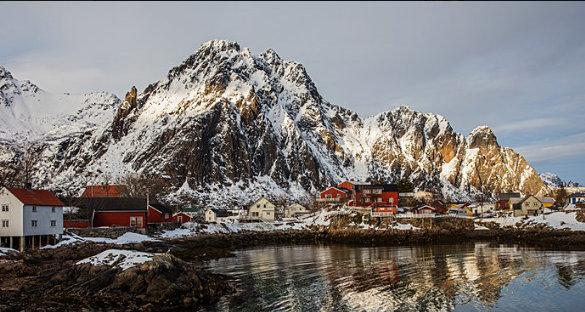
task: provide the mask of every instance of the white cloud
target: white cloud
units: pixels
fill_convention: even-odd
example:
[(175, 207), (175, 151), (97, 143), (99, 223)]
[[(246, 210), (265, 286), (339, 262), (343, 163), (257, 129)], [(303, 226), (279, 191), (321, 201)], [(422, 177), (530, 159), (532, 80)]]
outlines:
[(537, 162), (551, 160), (556, 160), (568, 157), (577, 156), (585, 156), (585, 133), (581, 133), (562, 138), (557, 141), (521, 146), (514, 149), (519, 152), (527, 159), (532, 162)]
[(555, 130), (549, 128), (555, 127), (566, 125), (566, 121), (560, 118), (532, 118), (534, 119), (517, 120), (513, 121), (509, 121), (503, 124), (498, 125), (494, 127), (494, 131), (499, 134), (502, 133), (518, 132), (523, 131), (530, 131), (536, 129), (548, 128), (551, 130)]

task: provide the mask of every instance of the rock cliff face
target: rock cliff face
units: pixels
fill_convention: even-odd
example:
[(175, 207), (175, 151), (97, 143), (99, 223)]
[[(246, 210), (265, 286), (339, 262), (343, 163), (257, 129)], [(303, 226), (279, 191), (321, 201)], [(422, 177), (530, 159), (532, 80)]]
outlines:
[[(502, 191), (520, 190), (525, 193), (536, 193), (546, 188), (538, 174), (520, 154), (499, 145), (493, 132), (488, 127), (479, 127), (466, 137), (455, 133), (443, 116), (418, 112), (402, 107), (364, 119), (351, 111), (332, 104), (323, 99), (302, 64), (281, 59), (272, 49), (256, 56), (233, 41), (211, 41), (204, 44), (182, 64), (170, 70), (165, 78), (148, 86), (141, 94), (133, 87), (123, 101), (104, 93), (65, 98), (78, 110), (61, 114), (60, 120), (74, 120), (66, 125), (56, 122), (47, 127), (50, 135), (41, 135), (33, 139), (43, 144), (43, 159), (36, 172), (35, 182), (46, 186), (76, 190), (84, 185), (135, 173), (156, 174), (166, 179), (178, 197), (210, 202), (228, 199), (245, 201), (261, 195), (294, 199), (308, 198), (320, 188), (343, 179), (382, 179), (390, 182), (400, 178), (411, 178), (418, 187), (438, 191), (455, 199), (481, 192), (492, 194)], [(23, 94), (23, 84), (4, 72), (4, 81), (14, 82), (15, 88), (4, 82), (0, 89), (10, 91), (0, 94), (0, 101), (4, 110), (27, 104), (33, 110), (42, 103), (33, 103)], [(19, 128), (1, 126), (0, 132), (14, 136), (22, 132)], [(10, 117), (10, 122), (28, 123), (26, 118)], [(24, 140), (5, 140), (7, 145), (16, 146)]]

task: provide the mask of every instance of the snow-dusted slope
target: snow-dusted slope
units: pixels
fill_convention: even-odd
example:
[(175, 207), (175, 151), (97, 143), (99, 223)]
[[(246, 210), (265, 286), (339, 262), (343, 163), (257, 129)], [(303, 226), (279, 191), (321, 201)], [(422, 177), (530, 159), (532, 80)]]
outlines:
[(579, 183), (571, 181), (564, 181), (557, 175), (553, 173), (549, 172), (545, 172), (545, 173), (540, 174), (541, 179), (543, 180), (544, 184), (551, 188), (560, 188), (565, 187), (572, 188), (576, 188), (580, 186)]
[[(246, 201), (262, 195), (283, 198), (306, 198), (322, 187), (346, 178), (363, 180), (373, 178), (391, 181), (404, 177), (412, 179), (421, 188), (438, 190), (449, 196), (462, 197), (481, 191), (488, 193), (517, 190), (527, 193), (536, 193), (545, 187), (541, 179), (522, 157), (510, 149), (500, 147), (490, 128), (479, 127), (467, 137), (455, 133), (443, 116), (416, 112), (405, 106), (365, 119), (346, 109), (333, 105), (322, 98), (302, 65), (281, 59), (272, 49), (257, 56), (234, 42), (215, 40), (204, 44), (182, 64), (172, 69), (164, 79), (150, 85), (140, 94), (133, 88), (122, 102), (106, 94), (91, 94), (78, 98), (69, 96), (62, 103), (35, 87), (35, 97), (47, 99), (34, 102), (34, 96), (23, 95), (23, 84), (10, 78), (2, 98), (8, 104), (1, 107), (13, 113), (0, 129), (6, 133), (27, 136), (32, 132), (44, 143), (43, 160), (35, 175), (36, 182), (58, 188), (77, 189), (84, 184), (120, 177), (133, 172), (158, 175), (166, 178), (177, 198), (189, 198), (207, 202)], [(77, 108), (78, 112), (60, 112), (48, 123), (33, 121), (48, 115), (31, 113), (40, 106), (61, 103)], [(27, 108), (27, 113), (15, 113), (16, 107)]]
[(46, 92), (29, 81), (20, 81), (14, 78), (7, 70), (0, 66), (0, 140), (12, 141), (21, 140), (43, 140), (47, 138), (68, 135), (75, 132), (83, 132), (110, 121), (113, 116), (113, 108), (118, 105), (119, 99), (112, 94), (102, 92), (79, 95), (63, 94), (54, 94)]

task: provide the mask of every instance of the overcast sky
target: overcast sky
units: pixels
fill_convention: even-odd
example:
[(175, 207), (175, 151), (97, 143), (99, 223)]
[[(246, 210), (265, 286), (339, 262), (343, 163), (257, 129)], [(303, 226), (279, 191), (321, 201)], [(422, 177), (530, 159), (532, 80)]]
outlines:
[(493, 128), (501, 144), (517, 149), (541, 172), (552, 171), (564, 178), (585, 183), (585, 28), (585, 3), (429, 3), (208, 3), (1, 3), (0, 7), (0, 62), (18, 78), (31, 80), (45, 90), (59, 92), (112, 91), (121, 97), (133, 84), (141, 89), (165, 76), (170, 68), (179, 64), (204, 42), (213, 39), (226, 39), (236, 41), (256, 54), (273, 47), (281, 57), (303, 63), (323, 96), (331, 102), (354, 110), (364, 117), (405, 104), (415, 109), (444, 115), (457, 131), (467, 134), (477, 125), (487, 125)]

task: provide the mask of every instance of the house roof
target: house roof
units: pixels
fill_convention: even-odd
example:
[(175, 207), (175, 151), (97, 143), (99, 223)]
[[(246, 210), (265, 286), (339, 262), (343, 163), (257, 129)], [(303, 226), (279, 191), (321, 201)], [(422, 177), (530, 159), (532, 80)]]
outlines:
[(192, 213), (196, 213), (201, 211), (201, 209), (196, 207), (186, 207), (188, 208), (183, 208), (178, 212), (185, 212)]
[(47, 206), (64, 206), (63, 202), (56, 197), (55, 194), (50, 191), (46, 190), (35, 190), (20, 188), (6, 188), (9, 192), (13, 194), (19, 201), (26, 205)]
[(370, 184), (366, 185), (355, 185), (355, 188), (356, 192), (365, 189), (377, 189), (382, 188), (384, 193), (385, 192), (398, 192), (399, 190), (397, 185), (395, 184)]
[(326, 190), (321, 191), (321, 193), (325, 192), (331, 189), (335, 189), (345, 193), (350, 194), (351, 192), (351, 190), (341, 187), (337, 186), (330, 186), (325, 189)]
[(155, 203), (151, 202), (148, 204), (153, 208), (154, 208), (162, 213), (167, 213), (171, 214), (172, 213), (172, 209), (160, 203), (154, 202)]
[(147, 202), (146, 199), (140, 198), (114, 197), (76, 197), (74, 198), (68, 198), (64, 199), (67, 205), (67, 206), (76, 207), (83, 209), (99, 211), (146, 211)]
[(513, 205), (520, 205), (528, 199), (532, 197), (533, 197), (538, 200), (538, 201), (542, 203), (538, 198), (532, 195), (531, 195), (524, 197), (524, 198), (515, 204)]
[(211, 208), (210, 210), (214, 212), (217, 218), (218, 217), (227, 217), (231, 215), (227, 210), (221, 209)]
[(262, 197), (257, 200), (251, 205), (250, 206), (250, 207), (254, 205), (255, 205), (263, 200), (264, 200), (268, 203), (272, 205), (274, 205), (273, 203), (269, 201), (266, 197)]
[(425, 204), (415, 207), (415, 210), (426, 209), (424, 208), (429, 209), (430, 209), (434, 211), (437, 210), (436, 208), (426, 204)]
[(517, 192), (508, 192), (506, 193), (502, 193), (499, 195), (499, 199), (504, 199), (517, 198), (521, 197), (521, 194)]
[(555, 199), (551, 197), (536, 197), (543, 203), (554, 203), (555, 201)]
[(121, 197), (123, 194), (126, 188), (124, 185), (91, 185), (87, 186), (81, 196), (82, 197)]

